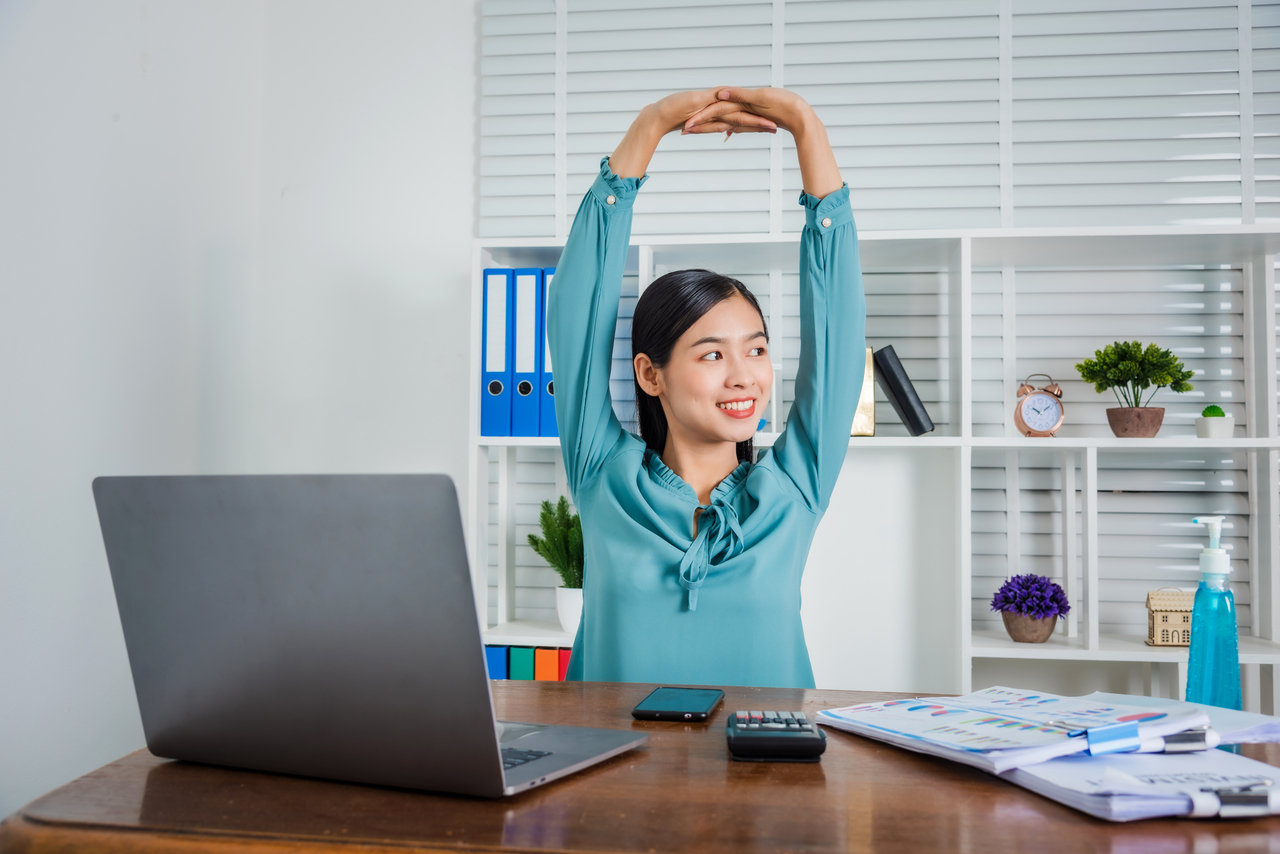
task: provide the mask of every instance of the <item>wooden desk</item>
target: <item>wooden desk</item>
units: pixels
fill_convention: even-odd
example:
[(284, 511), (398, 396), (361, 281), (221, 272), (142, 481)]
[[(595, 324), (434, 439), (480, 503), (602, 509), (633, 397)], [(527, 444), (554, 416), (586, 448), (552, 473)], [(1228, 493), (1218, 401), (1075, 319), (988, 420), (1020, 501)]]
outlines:
[[(816, 710), (901, 695), (817, 690), (729, 689), (724, 707), (708, 725), (635, 722), (628, 712), (653, 686), (635, 684), (496, 682), (493, 696), (503, 719), (639, 729), (651, 733), (650, 744), (569, 778), (509, 799), (492, 801), (269, 775), (165, 761), (140, 750), (38, 799), (0, 825), (0, 850), (7, 852), (290, 852), (308, 850), (358, 852), (449, 851), (745, 852), (758, 851), (1008, 851), (1215, 852), (1280, 851), (1280, 818), (1226, 821), (1159, 820), (1120, 825), (1098, 821), (972, 769), (831, 730), (821, 764), (760, 764), (730, 762), (723, 732), (726, 712), (736, 709)], [(1248, 748), (1252, 757), (1280, 765), (1280, 749)]]

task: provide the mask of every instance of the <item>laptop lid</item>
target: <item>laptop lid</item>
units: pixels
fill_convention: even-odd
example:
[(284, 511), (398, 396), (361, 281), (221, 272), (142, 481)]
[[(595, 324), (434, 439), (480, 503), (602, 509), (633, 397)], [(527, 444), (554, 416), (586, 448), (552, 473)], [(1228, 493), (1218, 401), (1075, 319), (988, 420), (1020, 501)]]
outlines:
[(449, 476), (424, 475), (101, 477), (93, 487), (148, 747), (159, 756), (268, 771), (490, 796), (503, 793), (503, 773), (456, 491)]

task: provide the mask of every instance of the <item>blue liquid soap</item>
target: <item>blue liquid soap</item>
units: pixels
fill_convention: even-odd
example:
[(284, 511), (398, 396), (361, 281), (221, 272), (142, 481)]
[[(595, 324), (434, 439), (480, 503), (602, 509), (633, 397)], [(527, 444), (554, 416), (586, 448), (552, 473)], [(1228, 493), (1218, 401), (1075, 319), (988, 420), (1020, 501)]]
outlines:
[(1236, 619), (1233, 595), (1229, 587), (1230, 557), (1220, 546), (1222, 517), (1196, 517), (1192, 522), (1209, 526), (1210, 544), (1200, 555), (1201, 579), (1195, 595), (1191, 625), (1190, 655), (1185, 700), (1237, 710), (1242, 708)]

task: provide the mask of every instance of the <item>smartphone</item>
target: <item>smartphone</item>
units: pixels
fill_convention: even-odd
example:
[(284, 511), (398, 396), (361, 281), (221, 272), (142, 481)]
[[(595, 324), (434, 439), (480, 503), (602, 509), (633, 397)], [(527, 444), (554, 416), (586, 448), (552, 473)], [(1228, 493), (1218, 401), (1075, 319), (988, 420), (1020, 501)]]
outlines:
[(655, 720), (705, 722), (724, 699), (724, 691), (717, 689), (662, 687), (656, 689), (641, 701), (632, 711), (632, 717), (641, 720)]

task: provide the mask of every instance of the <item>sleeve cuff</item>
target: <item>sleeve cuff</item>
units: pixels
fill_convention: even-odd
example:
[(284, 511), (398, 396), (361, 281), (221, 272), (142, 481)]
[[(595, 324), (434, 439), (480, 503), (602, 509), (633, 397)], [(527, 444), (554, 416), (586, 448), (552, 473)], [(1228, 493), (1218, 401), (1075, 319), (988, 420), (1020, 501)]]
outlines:
[(609, 156), (605, 155), (601, 160), (600, 171), (589, 190), (605, 208), (615, 210), (626, 210), (631, 208), (639, 189), (649, 177), (647, 173), (639, 178), (632, 177), (622, 178), (613, 173), (609, 167)]
[(799, 204), (805, 208), (806, 227), (815, 229), (822, 233), (843, 224), (854, 222), (850, 201), (848, 184), (844, 183), (841, 188), (820, 199), (802, 190), (799, 197)]

